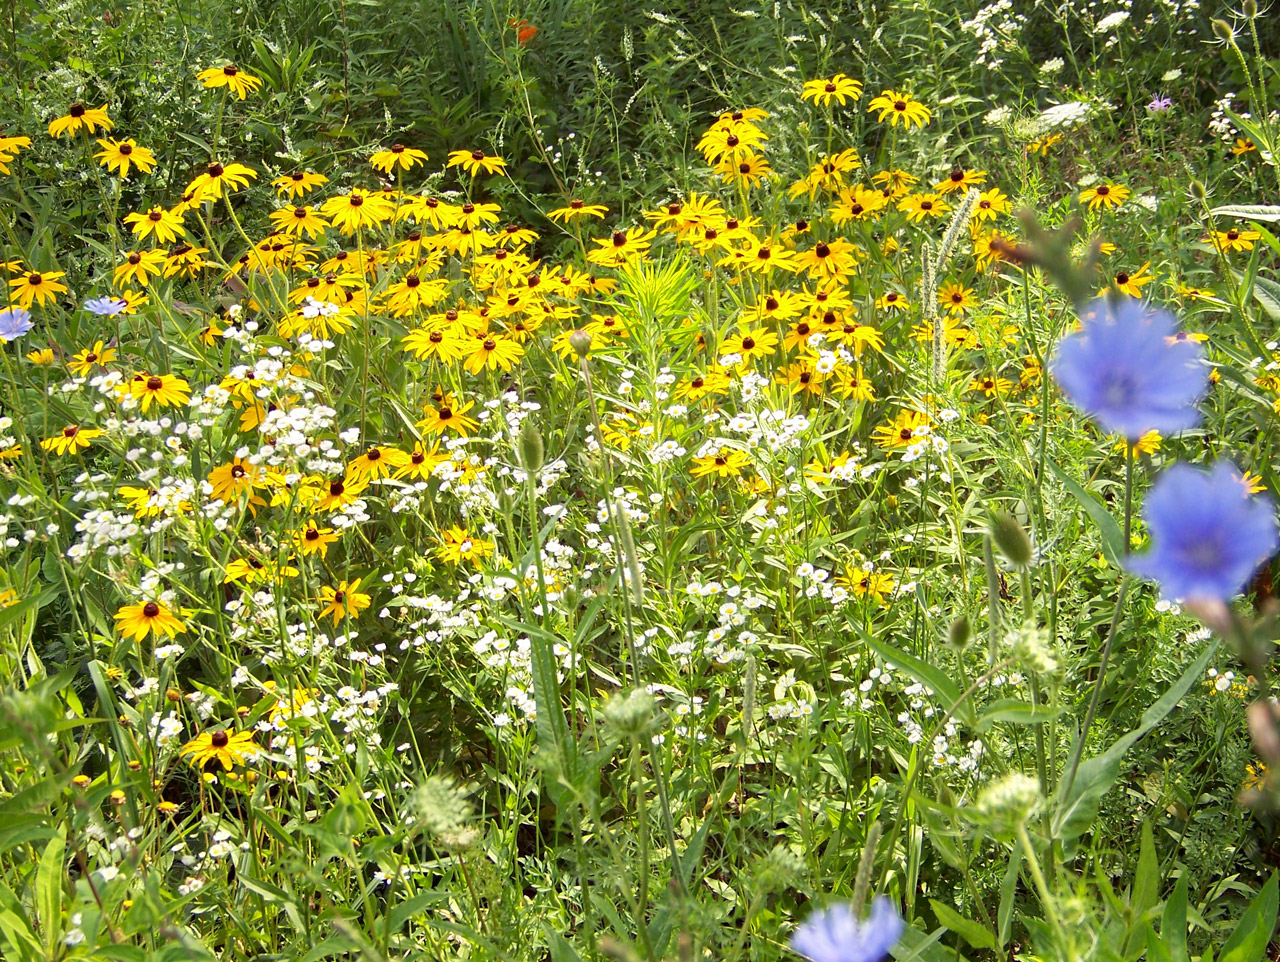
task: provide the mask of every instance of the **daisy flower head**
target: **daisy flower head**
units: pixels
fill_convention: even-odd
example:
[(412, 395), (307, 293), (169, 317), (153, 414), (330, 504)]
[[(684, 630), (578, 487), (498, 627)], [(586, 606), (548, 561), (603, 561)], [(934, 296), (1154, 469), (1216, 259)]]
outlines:
[(828, 106), (834, 102), (844, 107), (846, 100), (857, 101), (861, 96), (863, 84), (842, 73), (836, 73), (833, 77), (826, 79), (821, 78), (809, 81), (804, 84), (801, 95), (801, 100), (812, 100), (815, 105)]
[(486, 155), (482, 150), (454, 150), (449, 153), (447, 167), (461, 167), (473, 177), (478, 177), (481, 173), (490, 174), (496, 173), (501, 174), (506, 174), (506, 162), (502, 157)]
[(1269, 498), (1251, 495), (1241, 482), (1240, 471), (1228, 461), (1218, 461), (1207, 473), (1179, 462), (1162, 473), (1147, 496), (1143, 512), (1151, 538), (1151, 550), (1128, 561), (1132, 573), (1155, 580), (1166, 599), (1225, 602), (1244, 589), (1255, 570), (1280, 547), (1274, 503)]
[(206, 89), (226, 87), (241, 100), (245, 100), (249, 93), (256, 92), (262, 84), (262, 79), (245, 72), (230, 63), (222, 67), (207, 68), (196, 75)]
[(388, 149), (375, 152), (370, 158), (370, 165), (376, 169), (380, 170), (389, 175), (398, 167), (403, 170), (409, 170), (416, 165), (424, 164), (428, 159), (428, 155), (423, 151), (397, 143)]
[(222, 730), (204, 732), (183, 746), (178, 754), (189, 757), (189, 761), (194, 767), (203, 768), (208, 762), (216, 760), (222, 764), (224, 771), (230, 771), (235, 764), (241, 764), (260, 753), (253, 741), (253, 734), (250, 730), (234, 733)]
[(30, 271), (21, 274), (18, 278), (8, 281), (11, 288), (10, 297), (16, 299), (19, 306), (24, 309), (28, 309), (35, 303), (42, 306), (47, 302), (55, 299), (57, 294), (66, 292), (68, 288), (58, 280), (66, 274), (61, 271)]
[(351, 581), (340, 581), (336, 587), (324, 586), (320, 588), (319, 599), (323, 607), (318, 617), (332, 616), (334, 628), (345, 618), (355, 619), (361, 611), (369, 607), (371, 603), (370, 595), (359, 591), (362, 579), (358, 578)]
[(1080, 329), (1064, 338), (1058, 345), (1050, 368), (1061, 389), (1074, 404), (1097, 420), (1104, 429), (1135, 439), (1154, 429), (1168, 435), (1197, 425), (1201, 416), (1196, 404), (1207, 388), (1208, 374), (1203, 364), (1203, 351), (1198, 343), (1176, 341), (1177, 323), (1171, 315), (1132, 299), (1113, 304), (1100, 297), (1083, 310)]
[(164, 244), (173, 243), (186, 234), (181, 215), (157, 206), (145, 212), (133, 212), (126, 215), (123, 220), (130, 225), (133, 233), (141, 240), (153, 234), (158, 242)]
[(93, 156), (110, 171), (118, 173), (122, 179), (126, 178), (132, 165), (143, 173), (149, 173), (157, 163), (151, 149), (139, 146), (131, 137), (119, 140), (108, 138), (95, 141), (102, 149)]
[(548, 213), (547, 217), (554, 222), (567, 224), (571, 221), (591, 216), (603, 218), (609, 209), (603, 205), (595, 204), (587, 204), (580, 199), (574, 198), (564, 207), (553, 210)]
[(889, 899), (879, 895), (872, 903), (870, 914), (865, 920), (859, 920), (848, 903), (840, 903), (812, 914), (793, 934), (790, 945), (794, 951), (814, 962), (882, 962), (901, 936), (904, 925)]
[(113, 124), (106, 112), (106, 105), (96, 109), (87, 107), (82, 103), (78, 102), (71, 105), (67, 114), (52, 121), (48, 126), (48, 133), (55, 138), (64, 135), (73, 136), (83, 128), (89, 134), (95, 133), (100, 126), (104, 131), (112, 129)]
[(1121, 207), (1131, 193), (1130, 189), (1120, 184), (1105, 182), (1082, 191), (1079, 196), (1080, 203), (1087, 204), (1090, 210), (1096, 210), (1100, 207), (1110, 210)]
[(913, 99), (910, 95), (889, 89), (869, 101), (869, 112), (879, 112), (877, 119), (880, 122), (888, 121), (892, 127), (901, 123), (907, 131), (914, 125), (922, 128), (931, 121), (931, 111), (921, 103)]
[(291, 199), (300, 196), (306, 195), (316, 187), (328, 182), (327, 176), (317, 173), (299, 171), (275, 178), (270, 182), (280, 196), (286, 196)]
[(141, 641), (149, 634), (157, 638), (163, 635), (170, 638), (187, 630), (186, 625), (162, 603), (154, 600), (123, 606), (114, 614), (117, 629), (125, 637), (131, 637), (136, 641)]

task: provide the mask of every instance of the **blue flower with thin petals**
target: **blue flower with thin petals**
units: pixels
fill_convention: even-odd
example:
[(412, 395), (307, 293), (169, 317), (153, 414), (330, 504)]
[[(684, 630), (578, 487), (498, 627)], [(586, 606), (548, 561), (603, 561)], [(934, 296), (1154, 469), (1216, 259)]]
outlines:
[(1050, 369), (1062, 390), (1073, 403), (1097, 420), (1103, 428), (1135, 440), (1153, 429), (1168, 434), (1197, 425), (1201, 415), (1195, 405), (1207, 388), (1208, 374), (1199, 345), (1192, 341), (1175, 341), (1178, 326), (1172, 315), (1129, 298), (1113, 305), (1101, 297), (1085, 309), (1080, 330), (1065, 337), (1059, 344)]
[(1163, 472), (1147, 496), (1143, 513), (1151, 536), (1152, 548), (1147, 554), (1129, 560), (1128, 567), (1135, 574), (1158, 581), (1164, 598), (1200, 601), (1225, 601), (1243, 590), (1258, 566), (1275, 552), (1280, 543), (1274, 505), (1268, 497), (1251, 497), (1237, 468), (1228, 462), (1219, 462), (1207, 473), (1179, 463)]
[(793, 934), (790, 945), (794, 951), (816, 962), (882, 962), (901, 935), (904, 925), (896, 910), (887, 898), (880, 896), (873, 900), (869, 917), (864, 920), (857, 920), (849, 903), (840, 903), (812, 914)]
[(27, 309), (8, 307), (0, 310), (0, 340), (6, 341), (13, 341), (29, 332), (33, 326), (30, 313)]
[(115, 316), (127, 308), (128, 304), (125, 300), (118, 298), (102, 297), (88, 300), (84, 303), (84, 310), (99, 316)]

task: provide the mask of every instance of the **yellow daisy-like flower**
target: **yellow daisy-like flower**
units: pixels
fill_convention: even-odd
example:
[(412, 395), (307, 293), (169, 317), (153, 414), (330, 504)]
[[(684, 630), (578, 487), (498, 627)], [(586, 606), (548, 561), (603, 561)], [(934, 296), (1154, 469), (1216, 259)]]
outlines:
[(225, 87), (237, 95), (240, 100), (245, 100), (249, 93), (257, 91), (263, 83), (261, 79), (245, 72), (230, 63), (220, 68), (209, 68), (198, 73), (197, 77), (206, 89)]
[(120, 140), (108, 138), (95, 141), (103, 149), (94, 155), (101, 165), (119, 174), (122, 179), (127, 177), (131, 166), (135, 166), (143, 173), (149, 173), (157, 163), (151, 150), (140, 146), (131, 138)]
[(387, 477), (394, 471), (409, 463), (409, 454), (396, 448), (372, 445), (364, 453), (348, 462), (347, 468), (350, 474), (360, 479), (377, 479)]
[(647, 253), (657, 232), (652, 230), (648, 231), (641, 227), (635, 227), (625, 231), (615, 231), (609, 238), (592, 240), (599, 247), (588, 252), (587, 257), (589, 262), (607, 267), (620, 267), (628, 261), (641, 256)]
[(130, 392), (133, 398), (140, 401), (141, 410), (145, 413), (153, 402), (159, 407), (185, 405), (189, 400), (191, 389), (189, 383), (184, 379), (168, 374), (163, 375), (139, 375), (130, 382)]
[(993, 220), (1000, 214), (1008, 213), (1011, 209), (1010, 199), (998, 188), (994, 187), (981, 193), (975, 207), (973, 216), (977, 222)]
[(897, 205), (897, 209), (906, 213), (908, 221), (919, 222), (927, 218), (940, 218), (951, 210), (951, 205), (941, 199), (941, 195), (934, 193), (913, 194), (903, 198)]
[(1012, 386), (1012, 382), (1004, 378), (991, 375), (983, 375), (973, 379), (967, 389), (971, 392), (980, 392), (989, 398), (1006, 394)]
[(952, 314), (959, 314), (970, 308), (977, 306), (977, 301), (974, 289), (964, 287), (962, 283), (952, 283), (944, 284), (938, 291), (938, 305)]
[(880, 448), (889, 449), (909, 446), (920, 436), (917, 432), (930, 426), (932, 421), (927, 414), (905, 409), (899, 411), (894, 420), (877, 426), (872, 433), (872, 439)]
[(843, 107), (847, 100), (856, 102), (861, 96), (863, 85), (860, 81), (854, 80), (841, 72), (828, 79), (817, 79), (806, 82), (802, 88), (801, 100), (812, 100), (815, 105), (828, 106), (834, 102)]
[(142, 287), (148, 287), (152, 275), (158, 276), (163, 273), (167, 252), (161, 248), (147, 251), (132, 251), (126, 257), (123, 263), (117, 266), (114, 271), (114, 283), (118, 288), (127, 283), (137, 282)]
[(339, 540), (339, 535), (332, 527), (320, 527), (314, 524), (310, 524), (295, 532), (292, 539), (292, 543), (301, 556), (306, 557), (318, 553), (322, 559), (326, 557), (329, 546)]
[(271, 213), (269, 217), (276, 229), (292, 236), (315, 238), (322, 237), (329, 226), (328, 222), (317, 214), (311, 206), (295, 206), (290, 204)]
[(500, 369), (508, 373), (524, 355), (525, 349), (512, 338), (494, 334), (475, 341), (471, 352), (464, 365), (466, 371), (478, 375), (484, 370)]
[(19, 151), (31, 146), (31, 138), (24, 136), (9, 136), (0, 138), (0, 173), (8, 174), (12, 173), (7, 163), (13, 160)]
[(439, 558), (451, 564), (458, 565), (465, 561), (478, 561), (492, 554), (495, 546), (493, 542), (471, 535), (467, 529), (455, 525), (440, 533), (439, 544), (436, 553)]
[(894, 577), (891, 573), (870, 571), (855, 571), (835, 579), (836, 583), (849, 588), (855, 596), (870, 599), (881, 605), (885, 604), (887, 594), (892, 591), (894, 584)]
[(1244, 137), (1237, 137), (1231, 149), (1232, 154), (1236, 156), (1241, 156), (1248, 153), (1256, 151), (1257, 147), (1252, 138)]
[(189, 761), (194, 767), (202, 768), (210, 761), (216, 760), (221, 763), (224, 770), (230, 772), (235, 764), (243, 764), (260, 753), (260, 749), (253, 743), (253, 734), (250, 730), (232, 734), (224, 730), (203, 733), (184, 745), (178, 754), (189, 757)]
[(892, 90), (886, 90), (869, 101), (869, 113), (879, 111), (878, 121), (883, 122), (887, 120), (891, 126), (897, 126), (900, 122), (908, 131), (914, 123), (921, 128), (931, 121), (931, 111), (921, 103), (904, 93)]
[(66, 274), (62, 271), (30, 271), (9, 282), (11, 299), (15, 297), (20, 307), (28, 310), (34, 302), (42, 306), (48, 301), (54, 300), (58, 293), (64, 293), (69, 289), (57, 280)]
[(750, 459), (746, 453), (735, 448), (721, 447), (716, 452), (701, 456), (696, 456), (691, 459), (691, 475), (698, 478), (714, 476), (721, 478), (740, 476), (743, 469), (750, 466)]
[(955, 167), (948, 176), (934, 186), (935, 191), (941, 194), (966, 191), (971, 187), (981, 186), (986, 181), (986, 171), (980, 170), (966, 170), (960, 167)]
[(254, 489), (266, 485), (266, 471), (260, 466), (254, 465), (240, 458), (234, 458), (231, 462), (215, 467), (207, 477), (212, 487), (211, 497), (229, 503), (235, 502), (243, 494), (253, 494)]
[(395, 214), (395, 206), (380, 193), (368, 191), (354, 186), (348, 194), (331, 197), (321, 206), (321, 211), (343, 234), (350, 235), (359, 229), (372, 228), (390, 219)]
[(409, 462), (398, 469), (392, 476), (396, 479), (426, 480), (431, 477), (436, 467), (449, 459), (447, 454), (441, 454), (438, 440), (428, 448), (419, 440), (415, 445), (413, 451), (409, 453)]
[[(1130, 273), (1123, 271), (1116, 272), (1113, 276), (1114, 286), (1129, 296), (1137, 298), (1142, 296), (1142, 288), (1154, 280), (1154, 276), (1148, 273), (1150, 262), (1146, 262), (1136, 272)], [(1106, 287), (1099, 290), (1099, 296), (1103, 296), (1107, 291)]]
[(1127, 439), (1120, 439), (1114, 446), (1114, 450), (1122, 452), (1129, 456), (1136, 456), (1140, 454), (1152, 455), (1160, 450), (1162, 439), (1160, 432), (1152, 429), (1144, 434), (1131, 444)]
[(47, 348), (43, 349), (39, 349), (28, 352), (25, 356), (29, 362), (38, 365), (43, 365), (52, 364), (55, 358), (52, 349)]
[(334, 628), (345, 618), (356, 619), (361, 611), (369, 607), (371, 603), (371, 595), (358, 591), (362, 579), (358, 578), (349, 582), (345, 580), (339, 582), (338, 587), (322, 586), (319, 593), (319, 600), (323, 607), (317, 618), (332, 616)]
[(158, 242), (164, 244), (172, 243), (185, 236), (182, 216), (157, 206), (144, 213), (134, 212), (127, 214), (124, 218), (124, 222), (130, 225), (133, 232), (140, 240), (153, 234)]
[(1037, 154), (1044, 156), (1048, 154), (1050, 148), (1061, 142), (1063, 138), (1062, 133), (1051, 133), (1036, 139), (1027, 144), (1026, 151), (1031, 154)]
[(136, 641), (141, 641), (150, 634), (158, 638), (162, 635), (169, 638), (186, 631), (186, 625), (162, 603), (154, 600), (123, 606), (114, 614), (117, 629), (124, 637), (131, 637)]
[(216, 200), (221, 198), (224, 192), (229, 194), (248, 186), (249, 180), (258, 177), (257, 172), (248, 166), (238, 163), (223, 164), (217, 161), (212, 161), (206, 165), (205, 171), (195, 177), (187, 187), (183, 195), (191, 195), (193, 203), (197, 206), (207, 200)]
[(599, 218), (603, 218), (609, 209), (603, 205), (595, 204), (589, 205), (580, 199), (575, 198), (570, 200), (567, 206), (550, 211), (546, 216), (554, 222), (566, 224), (573, 220), (593, 216)]
[(318, 173), (306, 172), (294, 172), (294, 173), (277, 177), (270, 182), (280, 196), (286, 196), (291, 199), (305, 195), (315, 188), (328, 182), (327, 176)]
[(1095, 210), (1101, 207), (1109, 210), (1120, 207), (1131, 194), (1129, 188), (1119, 184), (1106, 182), (1082, 191), (1079, 196), (1079, 203), (1088, 204), (1090, 210)]
[(67, 114), (49, 123), (48, 133), (55, 138), (66, 134), (72, 137), (82, 129), (92, 135), (100, 126), (104, 131), (112, 129), (113, 124), (106, 112), (106, 105), (98, 109), (88, 108), (82, 103), (71, 104)]
[(372, 155), (369, 162), (371, 166), (390, 175), (398, 167), (406, 171), (417, 165), (425, 163), (428, 159), (428, 155), (424, 151), (396, 143), (389, 149), (376, 152)]
[(466, 414), (474, 405), (474, 401), (461, 402), (451, 394), (446, 394), (436, 402), (438, 406), (427, 405), (424, 409), (425, 417), (415, 425), (430, 434), (442, 434), (446, 431), (452, 431), (460, 436), (466, 437), (478, 427), (478, 421)]
[(460, 166), (474, 178), (482, 173), (489, 174), (497, 173), (506, 174), (506, 161), (500, 157), (486, 155), (482, 150), (454, 150), (449, 153), (447, 167), (453, 167)]
[(102, 436), (104, 432), (98, 429), (90, 429), (82, 428), (77, 425), (68, 425), (59, 433), (44, 439), (40, 443), (40, 447), (44, 450), (59, 456), (77, 452), (89, 447), (92, 440)]
[(1253, 249), (1255, 242), (1261, 238), (1260, 232), (1252, 230), (1243, 230), (1236, 228), (1231, 228), (1226, 231), (1212, 231), (1203, 240), (1211, 243), (1219, 252), (1238, 251), (1249, 251)]

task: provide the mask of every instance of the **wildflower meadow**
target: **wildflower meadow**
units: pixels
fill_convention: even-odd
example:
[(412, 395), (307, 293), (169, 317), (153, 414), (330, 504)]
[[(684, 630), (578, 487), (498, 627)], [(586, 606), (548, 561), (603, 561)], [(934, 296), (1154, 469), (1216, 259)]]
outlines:
[(1280, 491), (1280, 23), (1258, 1), (1170, 0), (760, 2), (549, 0), (194, 0), (169, 6), (90, 0), (9, 0), (0, 25), (0, 537), (0, 957), (5, 960), (655, 962), (806, 960), (813, 962), (1262, 962), (1280, 957), (1280, 701), (1277, 495)]

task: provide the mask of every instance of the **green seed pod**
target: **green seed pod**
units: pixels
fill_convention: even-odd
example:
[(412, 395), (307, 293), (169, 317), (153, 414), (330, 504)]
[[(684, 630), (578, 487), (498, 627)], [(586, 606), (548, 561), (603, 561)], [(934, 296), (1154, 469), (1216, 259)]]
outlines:
[(1244, 0), (1242, 6), (1242, 10), (1245, 16), (1250, 19), (1256, 19), (1259, 14), (1259, 9), (1256, 0)]
[(1211, 25), (1213, 32), (1218, 39), (1225, 43), (1234, 43), (1234, 31), (1231, 25), (1223, 19), (1216, 18), (1211, 21)]
[(994, 509), (991, 513), (989, 529), (993, 542), (1004, 558), (1014, 567), (1023, 568), (1030, 564), (1033, 556), (1031, 541), (1021, 526), (1010, 514)]
[(971, 635), (971, 624), (967, 614), (961, 614), (952, 621), (948, 633), (948, 645), (956, 649), (962, 649), (967, 646)]
[(592, 342), (592, 335), (581, 329), (574, 330), (569, 338), (569, 343), (571, 348), (579, 359), (585, 358), (589, 352)]
[(529, 420), (525, 420), (519, 440), (520, 455), (522, 466), (531, 477), (539, 471), (544, 463), (545, 451), (542, 437), (536, 426)]
[(1207, 190), (1203, 182), (1197, 179), (1193, 179), (1189, 182), (1188, 189), (1193, 199), (1200, 203), (1204, 203), (1207, 199)]

